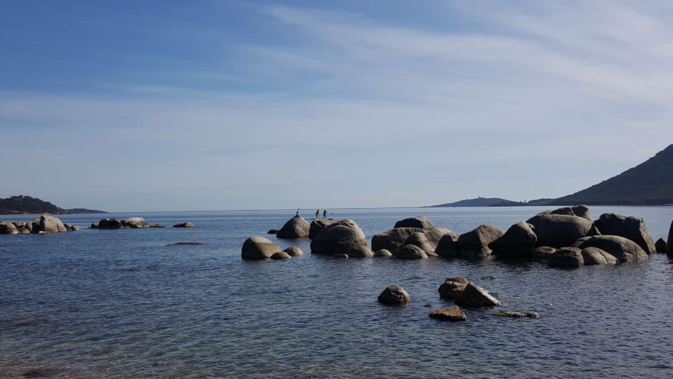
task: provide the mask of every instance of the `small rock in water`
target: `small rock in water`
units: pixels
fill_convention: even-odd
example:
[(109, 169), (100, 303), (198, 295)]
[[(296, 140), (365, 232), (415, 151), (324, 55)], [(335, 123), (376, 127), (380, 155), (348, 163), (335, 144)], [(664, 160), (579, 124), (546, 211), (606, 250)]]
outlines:
[(333, 256), (336, 258), (348, 258), (350, 257), (346, 254), (338, 254)]
[(432, 304), (428, 303), (429, 304), (425, 304), (424, 307), (432, 307)]
[(662, 238), (660, 238), (656, 241), (655, 246), (655, 248), (657, 253), (665, 254), (667, 250), (667, 245), (666, 241)]
[(273, 260), (279, 260), (290, 259), (291, 257), (287, 252), (283, 251), (275, 253), (270, 257)]
[(166, 246), (175, 246), (190, 245), (194, 246), (201, 245), (203, 244), (199, 242), (179, 242), (177, 243), (169, 244)]
[(194, 227), (194, 224), (191, 222), (184, 222), (186, 223), (182, 223), (176, 224), (172, 227), (177, 228), (185, 228)]
[(491, 307), (495, 306), (500, 305), (500, 302), (492, 296), (484, 289), (471, 283), (469, 283), (462, 292), (460, 296), (455, 301), (456, 304), (467, 307), (472, 307), (476, 308), (481, 307)]
[(497, 279), (497, 277), (495, 276), (490, 275), (488, 276), (481, 277), (481, 279), (486, 279), (490, 280)]
[(161, 224), (157, 224), (153, 225), (150, 225), (150, 228), (165, 228), (165, 226)]
[(539, 318), (539, 316), (537, 312), (533, 311), (522, 312), (508, 311), (501, 311), (497, 312), (491, 314), (494, 316), (507, 317), (514, 318), (521, 318), (525, 317), (532, 318)]
[(452, 306), (443, 308), (436, 310), (429, 314), (430, 317), (442, 321), (448, 321), (452, 322), (461, 321), (466, 321), (466, 316), (460, 309), (456, 304)]
[(462, 293), (468, 283), (467, 279), (463, 277), (448, 277), (444, 282), (439, 288), (438, 291), (442, 299), (454, 300), (458, 298)]
[(279, 230), (280, 229), (271, 229), (266, 233), (269, 234), (277, 234)]
[(378, 249), (374, 254), (375, 257), (391, 257), (392, 255), (392, 254), (389, 250), (385, 249)]
[(292, 246), (282, 250), (292, 257), (300, 256), (303, 255), (303, 251), (298, 247), (294, 246)]
[(388, 305), (402, 305), (408, 303), (410, 300), (410, 296), (400, 285), (396, 285), (389, 286), (379, 295), (378, 300), (380, 303)]

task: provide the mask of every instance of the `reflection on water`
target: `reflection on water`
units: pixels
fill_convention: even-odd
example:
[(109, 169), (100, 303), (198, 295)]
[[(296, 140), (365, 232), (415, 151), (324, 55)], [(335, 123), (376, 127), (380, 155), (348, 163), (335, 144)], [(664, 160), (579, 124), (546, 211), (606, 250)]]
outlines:
[[(0, 264), (0, 376), (31, 377), (419, 377), (473, 376), (560, 377), (664, 377), (673, 374), (669, 348), (673, 340), (672, 268), (665, 256), (655, 256), (648, 262), (611, 267), (589, 266), (574, 270), (555, 270), (539, 264), (517, 264), (492, 261), (474, 262), (440, 260), (404, 261), (380, 258), (342, 260), (310, 255), (309, 241), (278, 241), (282, 248), (297, 244), (306, 254), (286, 261), (248, 262), (240, 260), (240, 247), (246, 238), (280, 226), (294, 214), (293, 210), (266, 212), (157, 213), (140, 215), (153, 225), (193, 221), (194, 229), (88, 230), (57, 235), (1, 236)], [(503, 229), (538, 212), (539, 208), (338, 210), (334, 218), (353, 218), (369, 237), (392, 227), (397, 219), (425, 213), (437, 226), (463, 233), (485, 222)], [(427, 317), (432, 310), (451, 304), (438, 298), (437, 288), (447, 276), (465, 276), (488, 290), (504, 303), (502, 309), (538, 311), (540, 319), (511, 319), (494, 317), (484, 310), (466, 310), (467, 323), (442, 323)], [(594, 217), (607, 210), (644, 217), (655, 239), (666, 235), (673, 213), (671, 207), (625, 208), (592, 207)], [(375, 298), (389, 284), (401, 284), (413, 299), (406, 308), (382, 307)], [(61, 219), (84, 228), (99, 217), (93, 215), (67, 215)], [(165, 246), (180, 241), (202, 242), (201, 246)], [(480, 279), (491, 274), (496, 280)]]

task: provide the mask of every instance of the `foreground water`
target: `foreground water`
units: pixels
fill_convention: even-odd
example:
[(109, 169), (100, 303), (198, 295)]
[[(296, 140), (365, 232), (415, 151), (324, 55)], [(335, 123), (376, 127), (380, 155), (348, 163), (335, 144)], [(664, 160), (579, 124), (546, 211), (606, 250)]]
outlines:
[[(244, 211), (234, 212), (111, 214), (119, 218), (143, 215), (148, 222), (168, 225), (167, 229), (123, 230), (90, 230), (54, 235), (0, 235), (0, 314), (0, 377), (102, 377), (125, 378), (152, 377), (445, 377), (453, 375), (479, 377), (670, 377), (673, 373), (670, 347), (673, 342), (673, 265), (661, 254), (646, 262), (612, 267), (588, 266), (573, 270), (550, 269), (540, 264), (510, 264), (494, 261), (467, 262), (436, 259), (412, 261), (378, 258), (343, 260), (310, 255), (309, 240), (277, 240), (281, 248), (298, 245), (306, 254), (286, 261), (247, 262), (240, 259), (240, 248), (245, 238), (282, 226), (294, 211)], [(462, 234), (485, 222), (503, 229), (544, 209), (543, 208), (484, 208), (337, 210), (332, 217), (355, 219), (368, 237), (391, 228), (398, 219), (426, 214), (437, 225)], [(505, 319), (491, 316), (489, 310), (465, 310), (468, 320), (463, 323), (444, 323), (428, 318), (430, 311), (451, 304), (438, 298), (437, 288), (447, 276), (465, 276), (493, 293), (504, 304), (502, 309), (539, 311), (540, 319)], [(591, 207), (594, 217), (608, 211), (643, 217), (655, 239), (666, 236), (673, 214), (673, 207)], [(411, 304), (402, 308), (382, 307), (375, 298), (389, 284), (401, 284), (411, 295)], [(101, 215), (66, 215), (63, 221), (86, 227)], [(191, 220), (197, 227), (190, 229), (169, 228), (173, 224)], [(180, 241), (204, 243), (200, 246), (165, 246)], [(480, 279), (488, 275), (497, 276), (495, 280)], [(30, 220), (32, 217), (1, 217)]]

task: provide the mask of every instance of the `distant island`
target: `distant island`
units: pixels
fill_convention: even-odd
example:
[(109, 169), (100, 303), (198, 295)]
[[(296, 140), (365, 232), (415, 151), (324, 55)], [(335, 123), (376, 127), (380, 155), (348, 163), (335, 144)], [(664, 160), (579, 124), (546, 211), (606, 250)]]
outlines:
[(558, 198), (546, 198), (520, 202), (497, 198), (481, 198), (463, 200), (456, 202), (430, 206), (433, 207), (473, 207), (496, 206), (543, 206), (552, 205), (557, 206), (582, 204), (591, 205), (673, 205), (673, 143), (645, 162), (609, 179), (576, 193)]
[(103, 213), (107, 212), (82, 208), (64, 209), (49, 202), (44, 201), (40, 199), (22, 195), (17, 196), (12, 196), (8, 198), (0, 199), (0, 214), (5, 215), (28, 214), (42, 214), (46, 213), (53, 214), (80, 214)]

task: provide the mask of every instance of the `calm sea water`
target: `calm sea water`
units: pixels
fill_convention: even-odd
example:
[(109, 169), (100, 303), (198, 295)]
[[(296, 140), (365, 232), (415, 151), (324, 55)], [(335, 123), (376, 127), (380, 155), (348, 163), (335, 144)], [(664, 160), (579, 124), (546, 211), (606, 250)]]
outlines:
[[(291, 211), (261, 211), (110, 214), (119, 218), (142, 216), (150, 223), (165, 223), (166, 229), (124, 230), (85, 230), (55, 235), (0, 235), (0, 315), (0, 377), (99, 377), (122, 378), (155, 377), (294, 377), (441, 378), (455, 375), (473, 377), (673, 377), (673, 265), (664, 255), (653, 256), (648, 262), (611, 267), (585, 267), (573, 270), (550, 269), (541, 264), (510, 264), (494, 261), (467, 262), (436, 259), (408, 261), (380, 258), (342, 260), (310, 255), (309, 240), (275, 240), (283, 248), (296, 244), (306, 254), (286, 261), (246, 262), (239, 257), (243, 240), (280, 226), (295, 213)], [(462, 234), (485, 222), (503, 229), (534, 215), (545, 208), (483, 208), (335, 210), (331, 217), (355, 219), (368, 237), (391, 228), (398, 219), (426, 214), (436, 225)], [(539, 311), (540, 318), (519, 320), (493, 317), (488, 310), (465, 310), (468, 320), (463, 323), (443, 323), (427, 317), (432, 310), (452, 304), (438, 298), (437, 288), (447, 276), (465, 276), (490, 291), (504, 304), (502, 309)], [(673, 216), (673, 207), (591, 207), (595, 218), (607, 211), (643, 217), (655, 239), (666, 236)], [(411, 304), (402, 308), (382, 307), (375, 299), (390, 284), (401, 284), (411, 296)], [(102, 215), (62, 215), (62, 221), (85, 227)], [(170, 225), (191, 220), (197, 227), (190, 229), (173, 229)], [(165, 246), (180, 241), (201, 242), (203, 246)], [(488, 275), (497, 276), (495, 280), (480, 279)], [(32, 217), (3, 217), (30, 220)]]

